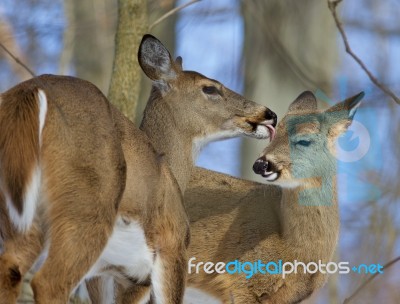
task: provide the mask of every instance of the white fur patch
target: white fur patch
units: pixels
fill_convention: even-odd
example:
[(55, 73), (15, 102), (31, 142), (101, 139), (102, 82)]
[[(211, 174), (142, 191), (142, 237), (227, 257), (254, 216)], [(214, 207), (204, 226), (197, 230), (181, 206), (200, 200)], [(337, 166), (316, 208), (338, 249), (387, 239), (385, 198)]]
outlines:
[(108, 276), (101, 278), (102, 286), (102, 295), (101, 303), (98, 304), (111, 304), (115, 303), (115, 283), (113, 277), (109, 276)]
[(276, 172), (271, 173), (269, 172), (265, 173), (268, 174), (265, 178), (267, 181), (275, 181), (277, 179), (278, 175)]
[(42, 132), (44, 127), (47, 111), (48, 104), (47, 102), (47, 98), (45, 93), (43, 90), (39, 89), (38, 91), (39, 105), (39, 139), (40, 145), (41, 147), (42, 139)]
[(352, 118), (354, 118), (352, 117), (356, 114), (355, 113), (360, 105), (361, 105), (361, 102), (359, 101), (358, 100), (357, 104), (352, 107), (349, 112), (349, 117)]
[(164, 280), (168, 279), (164, 277), (162, 261), (160, 257), (158, 255), (155, 262), (153, 271), (151, 275), (151, 287), (154, 298), (154, 300), (153, 298), (155, 304), (162, 304), (166, 303), (165, 301), (165, 297), (163, 289), (164, 284)]
[(300, 186), (301, 186), (301, 182), (296, 180), (284, 181), (278, 180), (274, 180), (276, 181), (269, 182), (266, 184), (271, 184), (279, 186), (282, 188), (289, 189), (294, 189)]
[(270, 132), (268, 128), (266, 126), (262, 125), (257, 125), (256, 130), (254, 134), (256, 138), (263, 139), (269, 138), (270, 136)]
[(37, 165), (32, 173), (32, 178), (31, 176), (30, 182), (27, 186), (23, 198), (23, 211), (21, 215), (15, 208), (8, 194), (5, 193), (6, 204), (8, 209), (10, 218), (12, 222), (18, 231), (23, 232), (27, 231), (30, 227), (33, 221), (36, 212), (36, 208), (38, 203), (40, 191), (41, 183), (41, 170)]
[(234, 131), (230, 130), (224, 130), (226, 131), (221, 131), (212, 135), (203, 137), (198, 137), (194, 139), (192, 147), (192, 151), (193, 163), (196, 160), (202, 148), (208, 144), (209, 143), (214, 141), (226, 139), (230, 138), (235, 137), (241, 134), (242, 133), (238, 130)]
[(125, 275), (135, 278), (139, 281), (145, 281), (151, 273), (153, 266), (153, 253), (147, 245), (145, 235), (143, 229), (137, 221), (124, 221), (122, 217), (118, 217), (112, 234), (108, 241), (106, 246), (98, 260), (86, 276), (85, 278), (89, 278), (101, 274), (103, 268), (112, 265), (122, 267)]

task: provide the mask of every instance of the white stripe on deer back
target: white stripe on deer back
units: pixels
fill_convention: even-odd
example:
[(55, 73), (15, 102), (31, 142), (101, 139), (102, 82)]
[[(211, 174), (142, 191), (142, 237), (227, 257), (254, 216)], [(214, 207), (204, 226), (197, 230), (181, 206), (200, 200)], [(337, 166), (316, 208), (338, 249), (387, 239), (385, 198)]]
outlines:
[(48, 105), (47, 100), (47, 98), (45, 93), (43, 90), (39, 89), (38, 91), (39, 107), (39, 139), (40, 147), (42, 144), (42, 133), (44, 126), (46, 118)]

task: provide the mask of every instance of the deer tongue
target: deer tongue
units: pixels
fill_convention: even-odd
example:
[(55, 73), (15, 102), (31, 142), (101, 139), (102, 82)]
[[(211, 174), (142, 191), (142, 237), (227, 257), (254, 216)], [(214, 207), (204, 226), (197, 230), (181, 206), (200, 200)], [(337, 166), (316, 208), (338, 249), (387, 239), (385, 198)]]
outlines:
[(271, 125), (266, 125), (267, 129), (269, 130), (270, 136), (269, 135), (270, 142), (275, 138), (276, 132), (275, 128)]

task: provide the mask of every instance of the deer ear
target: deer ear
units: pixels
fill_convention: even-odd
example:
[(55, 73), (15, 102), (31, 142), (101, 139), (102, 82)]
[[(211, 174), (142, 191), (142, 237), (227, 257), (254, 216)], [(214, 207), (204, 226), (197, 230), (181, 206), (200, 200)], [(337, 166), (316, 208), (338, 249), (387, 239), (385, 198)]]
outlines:
[(361, 99), (365, 96), (365, 92), (361, 92), (337, 104), (330, 108), (325, 112), (330, 113), (339, 113), (342, 118), (348, 119), (352, 120), (360, 104)]
[(181, 56), (178, 56), (175, 61), (175, 66), (182, 71), (183, 69), (183, 61)]
[(139, 49), (138, 54), (138, 60), (141, 67), (145, 74), (152, 80), (158, 82), (167, 82), (171, 80), (176, 78), (177, 74), (174, 63), (172, 59), (170, 54), (163, 44), (156, 38), (151, 35), (147, 34), (143, 36)]
[(348, 128), (351, 124), (356, 111), (360, 104), (361, 99), (365, 96), (364, 92), (360, 92), (360, 93), (349, 98), (333, 106), (325, 111), (325, 117), (329, 122), (331, 126), (330, 134), (337, 137), (346, 132)]
[(315, 95), (310, 91), (306, 91), (302, 93), (290, 104), (289, 108), (289, 112), (306, 111), (310, 111), (317, 110), (317, 101)]

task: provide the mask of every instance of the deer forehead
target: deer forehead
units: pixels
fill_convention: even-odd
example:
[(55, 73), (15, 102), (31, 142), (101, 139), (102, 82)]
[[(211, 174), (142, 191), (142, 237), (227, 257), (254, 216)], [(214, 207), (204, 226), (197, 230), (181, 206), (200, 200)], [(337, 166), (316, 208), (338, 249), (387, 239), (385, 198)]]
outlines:
[(320, 126), (319, 122), (303, 122), (305, 123), (300, 123), (297, 125), (295, 127), (296, 134), (315, 134), (320, 133)]
[(200, 87), (207, 86), (214, 86), (218, 88), (219, 89), (223, 87), (221, 83), (216, 80), (207, 77), (197, 72), (191, 71), (184, 71), (180, 76), (178, 79), (178, 83), (194, 85), (196, 85)]
[(303, 113), (288, 114), (278, 123), (277, 130), (277, 136), (280, 132), (281, 135), (289, 136), (289, 137), (301, 134), (317, 134), (322, 132), (323, 128), (323, 123), (321, 114), (317, 112), (301, 112)]

